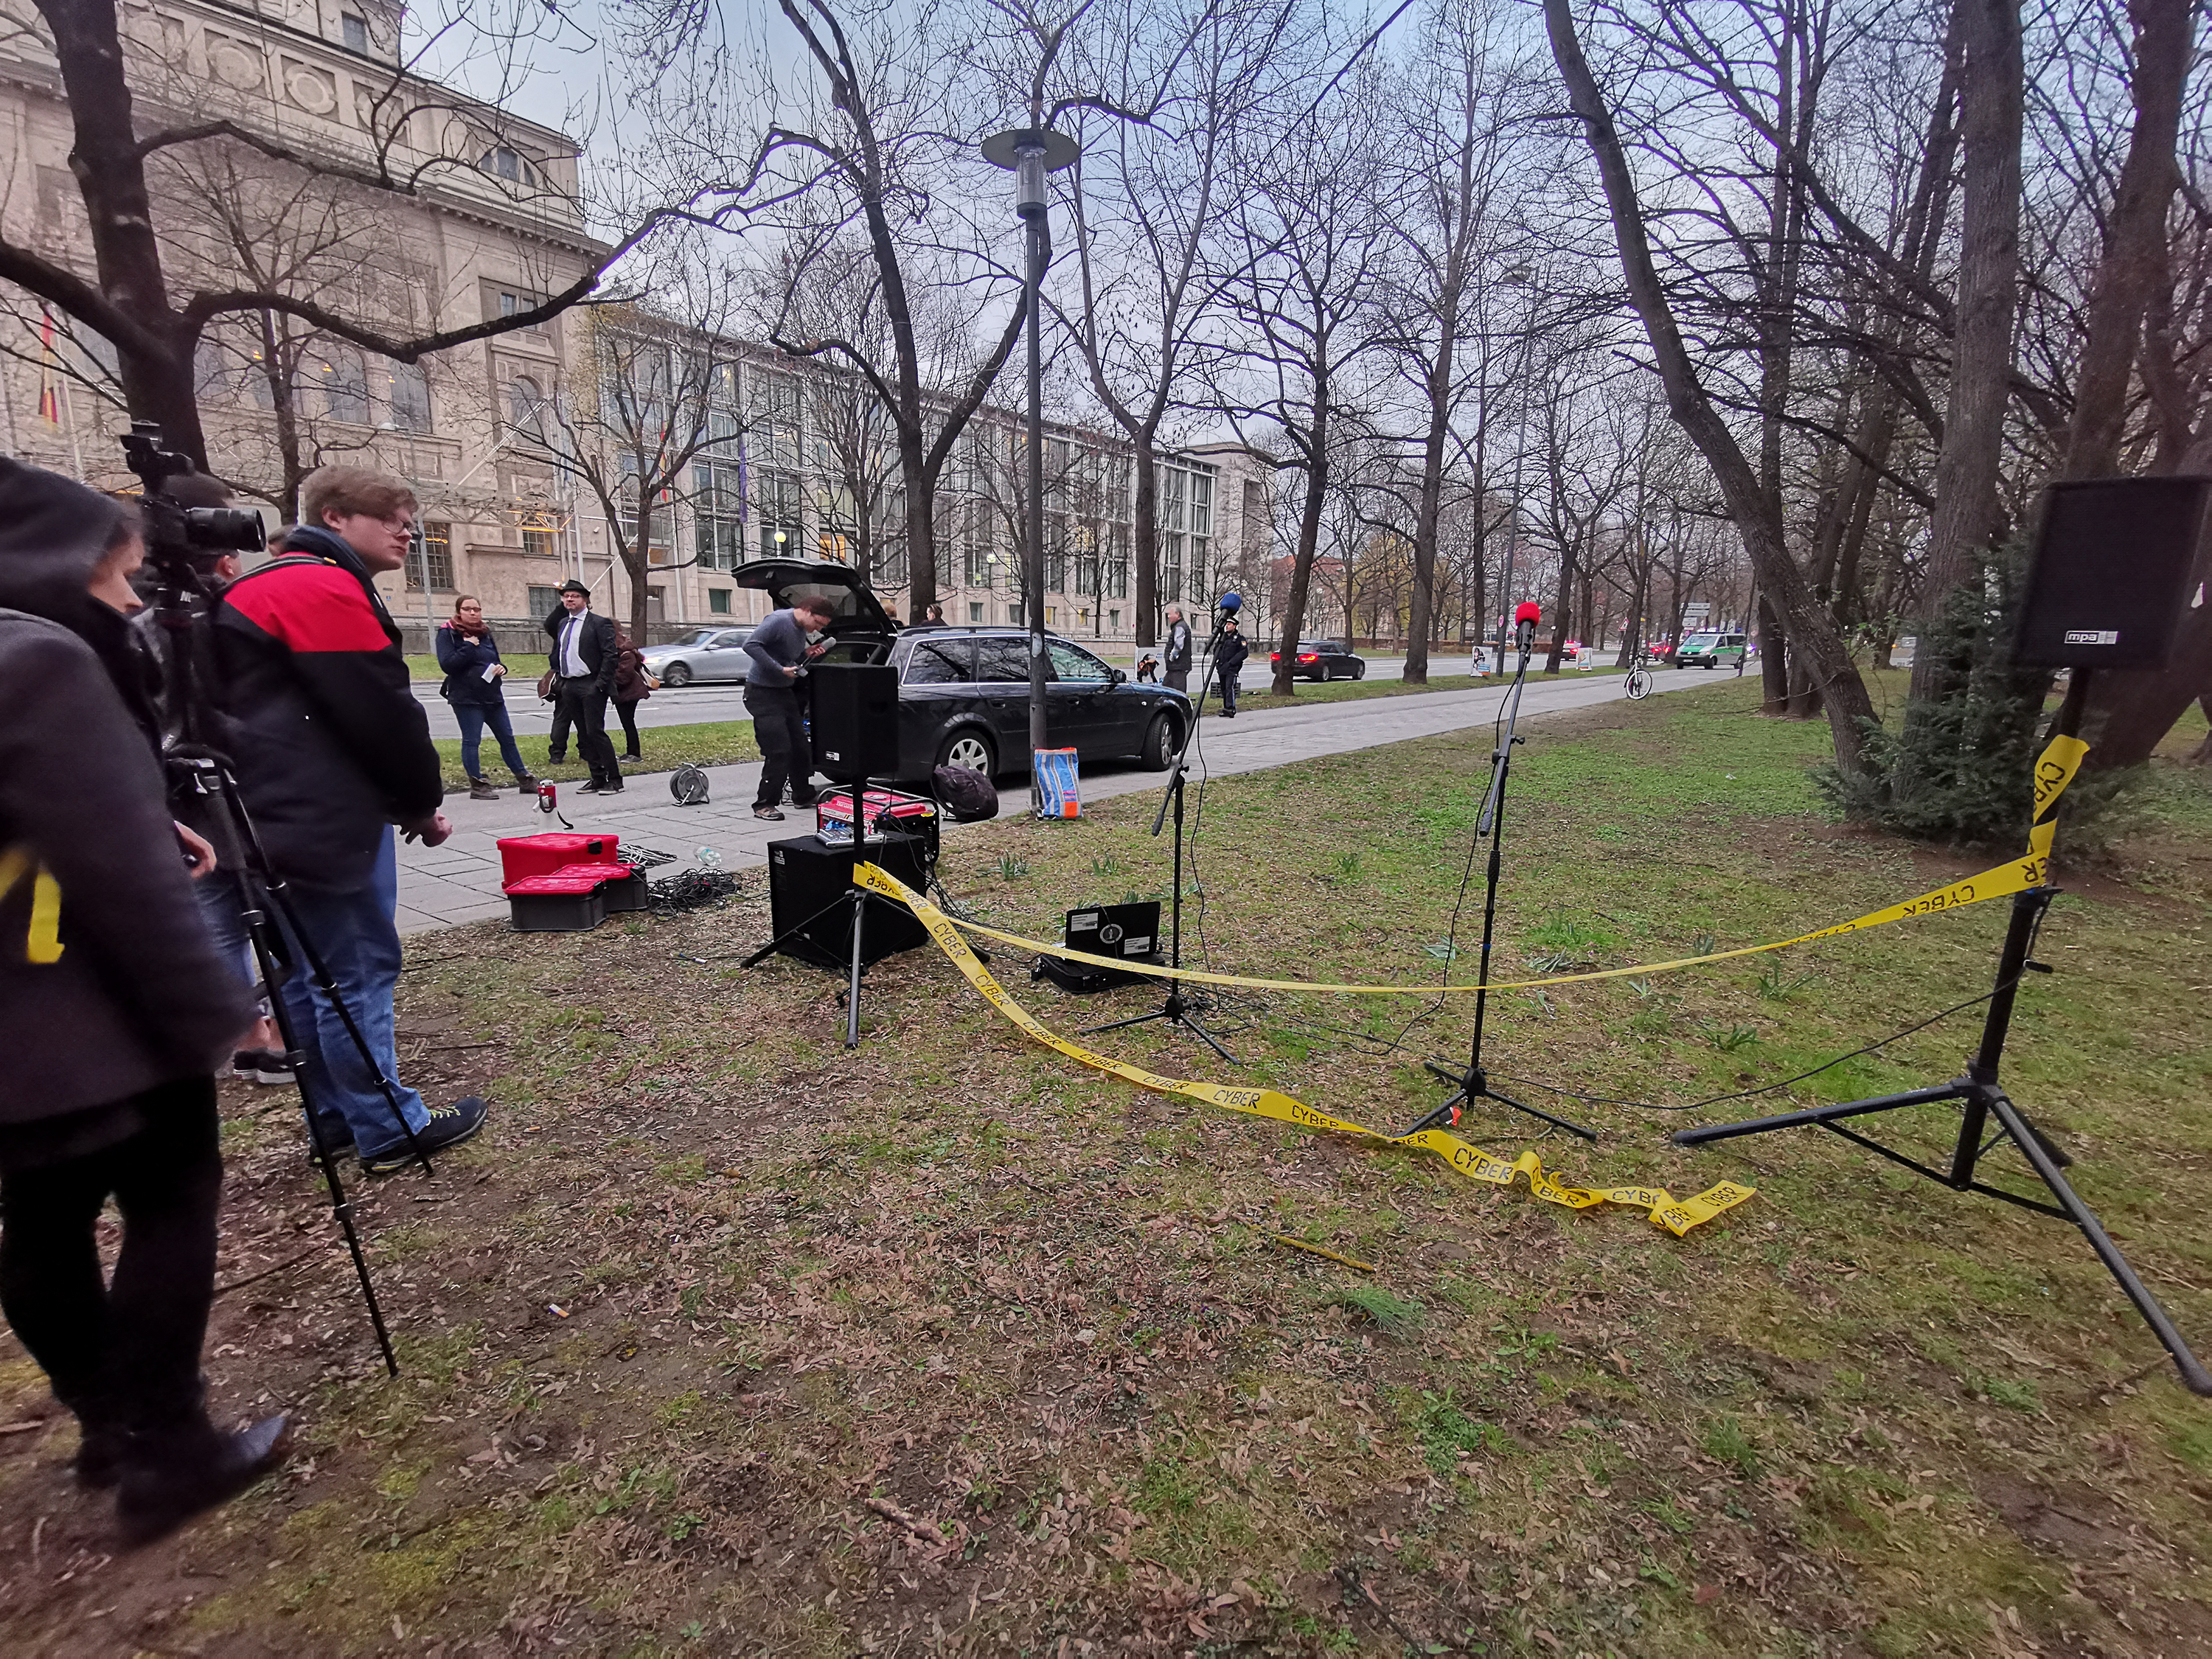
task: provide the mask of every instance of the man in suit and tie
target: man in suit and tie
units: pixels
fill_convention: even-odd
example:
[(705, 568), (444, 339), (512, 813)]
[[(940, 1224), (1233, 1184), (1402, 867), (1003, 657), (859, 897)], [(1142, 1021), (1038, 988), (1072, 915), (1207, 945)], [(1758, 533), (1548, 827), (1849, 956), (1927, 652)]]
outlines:
[(560, 588), (561, 607), (549, 615), (543, 626), (551, 640), (550, 664), (555, 678), (556, 707), (574, 728), (577, 750), (592, 775), (580, 793), (620, 793), (624, 787), (613, 748), (604, 730), (605, 706), (614, 685), (620, 654), (612, 619), (594, 613), (589, 609), (590, 591), (581, 581), (571, 579)]

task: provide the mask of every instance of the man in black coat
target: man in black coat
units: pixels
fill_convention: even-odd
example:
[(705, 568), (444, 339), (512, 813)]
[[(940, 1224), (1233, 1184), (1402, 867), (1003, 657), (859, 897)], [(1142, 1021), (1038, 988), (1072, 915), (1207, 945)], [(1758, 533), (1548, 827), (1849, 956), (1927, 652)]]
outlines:
[[(283, 1417), (230, 1434), (209, 1420), (199, 1360), (214, 1285), (222, 1167), (214, 1073), (251, 1020), (251, 999), (234, 963), (223, 960), (202, 920), (188, 876), (213, 871), (212, 850), (173, 823), (155, 747), (155, 720), (125, 615), (139, 605), (129, 580), (144, 554), (134, 515), (115, 501), (57, 476), (0, 459), (0, 1306), (82, 1430), (76, 1474), (86, 1486), (115, 1486), (125, 1535), (141, 1541), (244, 1488), (276, 1460)], [(110, 1196), (124, 1223), (111, 1283), (103, 1275), (97, 1226)]]
[(1219, 681), (1224, 717), (1234, 718), (1237, 711), (1238, 676), (1249, 654), (1249, 646), (1242, 635), (1237, 617), (1232, 614), (1224, 617), (1214, 651), (1214, 667)]
[(606, 702), (613, 690), (620, 655), (612, 620), (589, 609), (590, 591), (582, 582), (571, 579), (560, 590), (562, 606), (549, 615), (543, 626), (552, 642), (550, 653), (555, 680), (556, 708), (574, 726), (578, 753), (591, 773), (580, 793), (621, 793), (623, 787), (619, 764), (604, 728)]

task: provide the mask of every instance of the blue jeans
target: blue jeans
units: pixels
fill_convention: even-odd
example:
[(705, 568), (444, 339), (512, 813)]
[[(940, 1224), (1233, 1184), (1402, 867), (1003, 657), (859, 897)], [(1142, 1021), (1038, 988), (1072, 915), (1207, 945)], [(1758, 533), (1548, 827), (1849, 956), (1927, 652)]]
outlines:
[(461, 735), (462, 756), (465, 771), (471, 780), (482, 777), (479, 763), (482, 731), (488, 726), (497, 739), (503, 761), (518, 778), (529, 775), (529, 769), (515, 743), (509, 716), (503, 702), (487, 705), (456, 702), (453, 706)]
[(391, 1079), (409, 1125), (418, 1131), (429, 1121), (419, 1093), (396, 1082), (394, 994), (402, 963), (400, 943), (394, 921), (397, 887), (395, 844), (387, 826), (369, 882), (360, 889), (336, 892), (292, 887), (288, 894), (297, 923), (324, 962), (375, 1061), (375, 1070), (367, 1064), (335, 1007), (314, 984), (299, 939), (286, 929), (295, 963), (281, 991), (302, 1049), (307, 1099), (318, 1110), (324, 1139), (342, 1145), (349, 1139), (364, 1157), (385, 1152), (405, 1139), (376, 1075)]

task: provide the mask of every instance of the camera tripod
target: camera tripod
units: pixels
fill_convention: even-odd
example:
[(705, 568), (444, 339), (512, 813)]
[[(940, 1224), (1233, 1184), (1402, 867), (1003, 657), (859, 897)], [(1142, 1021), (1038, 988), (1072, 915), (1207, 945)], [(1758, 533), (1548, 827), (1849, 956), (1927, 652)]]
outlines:
[(1454, 1088), (1450, 1097), (1406, 1130), (1407, 1135), (1428, 1128), (1449, 1128), (1458, 1125), (1464, 1108), (1479, 1100), (1489, 1100), (1593, 1142), (1598, 1138), (1594, 1131), (1494, 1091), (1490, 1085), (1482, 1057), (1498, 888), (1502, 872), (1504, 801), (1513, 747), (1525, 742), (1515, 730), (1534, 643), (1534, 623), (1521, 626), (1519, 665), (1503, 706), (1503, 730), (1492, 758), (1492, 776), (1475, 826), (1478, 838), (1487, 836), (1491, 842), (1471, 1046), (1465, 1066), (1455, 1068), (1432, 1058), (1423, 1061), (1425, 1069)]
[[(1170, 776), (1151, 833), (1158, 838), (1171, 812), (1174, 830), (1170, 967), (1180, 969), (1185, 843), (1185, 788), (1189, 752), (1197, 738), (1204, 702), (1215, 675), (1213, 659), (1222, 629), (1218, 619), (1207, 650), (1207, 664), (1188, 727), (1170, 767)], [(1079, 1035), (1088, 1035), (1163, 1020), (1192, 1033), (1231, 1065), (1240, 1063), (1193, 1015), (1206, 1006), (1199, 999), (1185, 995), (1181, 980), (1169, 979), (1164, 1006), (1157, 1011), (1085, 1029)]]
[[(2073, 1159), (2041, 1133), (1999, 1086), (1998, 1078), (2019, 985), (2025, 973), (2052, 971), (2032, 955), (2048, 908), (2060, 891), (2045, 872), (2044, 884), (2015, 894), (1979, 1043), (1963, 1075), (1946, 1084), (1737, 1122), (1678, 1131), (1670, 1139), (1686, 1147), (1811, 1124), (1956, 1191), (1978, 1193), (2075, 1225), (2171, 1356), (2185, 1384), (2197, 1395), (2212, 1395), (2212, 1379), (2164, 1310), (2062, 1172)], [(1844, 1127), (1844, 1121), (1950, 1101), (1963, 1107), (1948, 1168), (1937, 1169)], [(1977, 1180), (1980, 1159), (2008, 1139), (2057, 1202), (2045, 1203)], [(2091, 670), (2077, 667), (2051, 735), (2074, 736)]]
[[(301, 1101), (315, 1163), (326, 1184), (332, 1218), (347, 1245), (377, 1345), (390, 1376), (399, 1371), (334, 1152), (326, 1139), (308, 1076), (303, 1043), (280, 988), (285, 973), (305, 971), (338, 1016), (363, 1063), (373, 1074), (426, 1178), (434, 1173), (427, 1152), (404, 1114), (394, 1082), (380, 1065), (323, 958), (289, 908), (282, 877), (270, 867), (225, 763), (209, 751), (179, 744), (169, 755), (198, 793), (212, 804), (211, 824), (219, 867), (239, 872), (243, 905), (241, 917)], [(301, 960), (286, 964), (287, 944), (296, 945)], [(275, 921), (279, 915), (284, 920), (281, 936)]]

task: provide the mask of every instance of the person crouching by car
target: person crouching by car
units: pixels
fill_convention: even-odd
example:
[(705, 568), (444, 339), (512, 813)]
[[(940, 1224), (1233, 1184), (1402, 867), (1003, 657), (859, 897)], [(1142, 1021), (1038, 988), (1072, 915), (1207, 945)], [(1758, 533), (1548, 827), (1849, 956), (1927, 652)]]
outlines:
[(533, 794), (538, 784), (518, 749), (502, 695), (507, 670), (477, 596), (464, 594), (457, 599), (453, 617), (437, 629), (434, 642), (437, 660), (446, 677), (440, 693), (452, 705), (459, 729), (464, 769), (470, 780), (471, 799), (499, 799), (501, 792), (483, 776), (480, 768), (481, 738), (487, 726), (492, 731), (520, 794)]
[[(117, 1513), (127, 1539), (142, 1542), (243, 1490), (278, 1460), (282, 1415), (234, 1433), (217, 1430), (207, 1413), (200, 1359), (214, 1289), (222, 1170), (215, 1073), (252, 1019), (250, 995), (203, 923), (187, 872), (212, 870), (213, 850), (173, 823), (155, 750), (158, 726), (125, 614), (139, 607), (129, 580), (144, 553), (133, 510), (60, 477), (0, 459), (0, 702), (10, 716), (0, 725), (0, 1308), (82, 1431), (74, 1468), (83, 1485), (118, 1487)], [(104, 1283), (97, 1228), (111, 1196), (124, 1224), (112, 1279)]]
[(752, 632), (743, 648), (751, 659), (743, 696), (764, 763), (752, 814), (760, 820), (781, 821), (780, 803), (787, 781), (794, 805), (803, 807), (814, 804), (810, 751), (798, 683), (806, 665), (826, 647), (811, 642), (809, 635), (826, 628), (836, 612), (828, 599), (811, 598), (799, 600), (792, 609), (775, 611)]

